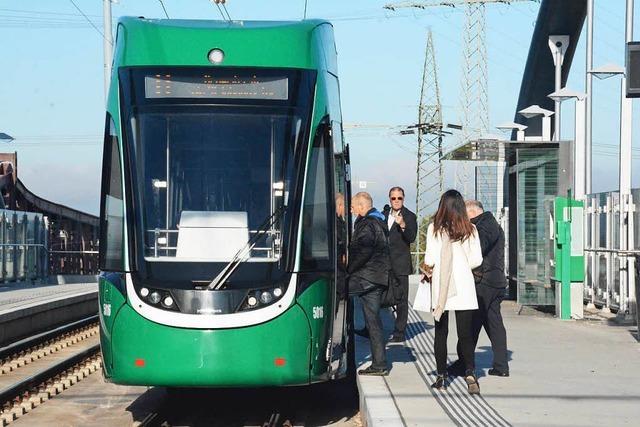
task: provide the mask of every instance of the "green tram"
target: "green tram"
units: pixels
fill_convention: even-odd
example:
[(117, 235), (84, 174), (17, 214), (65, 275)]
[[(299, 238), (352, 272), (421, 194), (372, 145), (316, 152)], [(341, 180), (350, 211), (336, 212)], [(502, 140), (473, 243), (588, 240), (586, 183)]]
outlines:
[(343, 142), (335, 44), (331, 23), (314, 20), (298, 22), (234, 22), (121, 18), (118, 27), (106, 120), (102, 183), (99, 293), (101, 342), (105, 378), (113, 383), (178, 387), (218, 387), (302, 385), (342, 378), (352, 369), (352, 309), (345, 291), (344, 268), (350, 225), (346, 215), (350, 193), (348, 149)]

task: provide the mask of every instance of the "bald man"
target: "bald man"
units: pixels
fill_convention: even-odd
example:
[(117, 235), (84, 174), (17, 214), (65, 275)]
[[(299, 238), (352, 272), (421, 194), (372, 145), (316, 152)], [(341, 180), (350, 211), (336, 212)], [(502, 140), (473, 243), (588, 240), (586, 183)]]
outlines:
[(360, 192), (353, 197), (351, 203), (351, 211), (356, 217), (352, 239), (349, 246), (349, 257), (347, 268), (349, 275), (349, 288), (350, 294), (359, 296), (362, 301), (366, 328), (369, 332), (372, 358), (372, 364), (368, 367), (358, 371), (358, 375), (374, 375), (383, 376), (388, 375), (382, 322), (379, 314), (382, 292), (389, 284), (390, 265), (388, 241), (388, 231), (383, 214), (373, 207), (372, 197), (367, 192)]

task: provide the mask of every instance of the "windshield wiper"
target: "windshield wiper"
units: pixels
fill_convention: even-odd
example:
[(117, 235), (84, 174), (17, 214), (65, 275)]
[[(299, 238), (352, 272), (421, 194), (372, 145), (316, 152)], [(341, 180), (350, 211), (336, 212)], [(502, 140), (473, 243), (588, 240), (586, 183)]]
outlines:
[(255, 235), (239, 250), (237, 252), (232, 259), (210, 283), (207, 287), (208, 290), (216, 290), (221, 288), (238, 267), (247, 257), (258, 242), (280, 218), (284, 214), (286, 207), (282, 206), (266, 219), (257, 230)]

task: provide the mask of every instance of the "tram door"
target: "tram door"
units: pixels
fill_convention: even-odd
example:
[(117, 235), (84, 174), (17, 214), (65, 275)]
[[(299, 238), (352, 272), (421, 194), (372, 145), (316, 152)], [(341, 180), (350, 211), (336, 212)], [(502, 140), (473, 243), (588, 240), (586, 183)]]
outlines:
[(348, 176), (348, 158), (343, 139), (341, 122), (332, 121), (330, 131), (333, 150), (333, 158), (335, 206), (335, 240), (336, 246), (335, 281), (335, 297), (333, 326), (331, 368), (334, 373), (339, 366), (340, 360), (344, 360), (343, 355), (346, 351), (346, 343), (348, 294), (346, 276), (347, 251), (349, 240), (349, 226), (350, 220), (349, 215), (350, 196)]

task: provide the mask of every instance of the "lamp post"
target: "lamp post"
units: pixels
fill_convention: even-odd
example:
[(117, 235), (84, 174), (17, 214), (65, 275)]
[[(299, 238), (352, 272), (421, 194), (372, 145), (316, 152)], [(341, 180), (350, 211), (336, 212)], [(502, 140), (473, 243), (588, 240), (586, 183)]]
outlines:
[(592, 68), (593, 64), (593, 32), (594, 4), (594, 0), (587, 0), (587, 5), (586, 58), (585, 88), (587, 96), (586, 99), (586, 106), (585, 140), (586, 148), (585, 152), (586, 162), (586, 194), (592, 193), (592, 118), (593, 108), (592, 104), (593, 74), (589, 72)]
[(525, 137), (524, 131), (529, 127), (527, 126), (513, 122), (509, 122), (496, 126), (497, 129), (507, 131), (511, 130), (512, 131), (516, 130), (516, 141), (524, 141)]
[[(555, 67), (555, 92), (561, 91), (562, 86), (562, 66), (565, 54), (569, 46), (570, 38), (568, 35), (549, 35), (548, 44), (552, 54)], [(560, 105), (562, 101), (555, 100), (555, 113), (554, 140), (559, 142), (560, 126)]]
[[(518, 113), (524, 117), (528, 119), (539, 116), (542, 116), (542, 135), (538, 138), (542, 141), (551, 141), (551, 116), (555, 114), (553, 111), (545, 109), (536, 104), (535, 104), (519, 111)], [(533, 137), (529, 136), (524, 138), (532, 140), (538, 137)]]
[[(575, 199), (580, 200), (585, 199), (586, 189), (585, 156), (585, 150), (586, 146), (585, 141), (585, 106), (586, 94), (569, 89), (565, 87), (558, 91), (549, 94), (548, 97), (552, 99), (559, 104), (568, 99), (576, 98), (575, 115), (574, 161), (574, 169), (573, 174), (574, 176), (573, 189)], [(558, 121), (558, 127), (555, 132), (556, 140), (560, 140), (561, 133), (560, 122)]]
[[(625, 250), (633, 248), (633, 233), (630, 233), (627, 217), (631, 206), (630, 194), (632, 157), (631, 148), (632, 141), (631, 112), (631, 99), (626, 98), (626, 77), (624, 68), (614, 64), (608, 64), (588, 71), (589, 74), (601, 79), (607, 79), (617, 75), (621, 76), (620, 85), (621, 100), (620, 117), (619, 186), (620, 197), (619, 201), (620, 205), (619, 210), (620, 219), (619, 224), (619, 250)], [(625, 260), (624, 257), (620, 257), (621, 266), (620, 275), (621, 303), (622, 313), (627, 308), (632, 310), (633, 303), (626, 307), (625, 291), (628, 283), (629, 302), (635, 299), (635, 278), (632, 273), (625, 275), (624, 270), (634, 272), (634, 259)], [(623, 265), (628, 262), (627, 266)]]
[(5, 133), (0, 132), (0, 142), (6, 142), (6, 143), (14, 141), (14, 138), (11, 136)]

